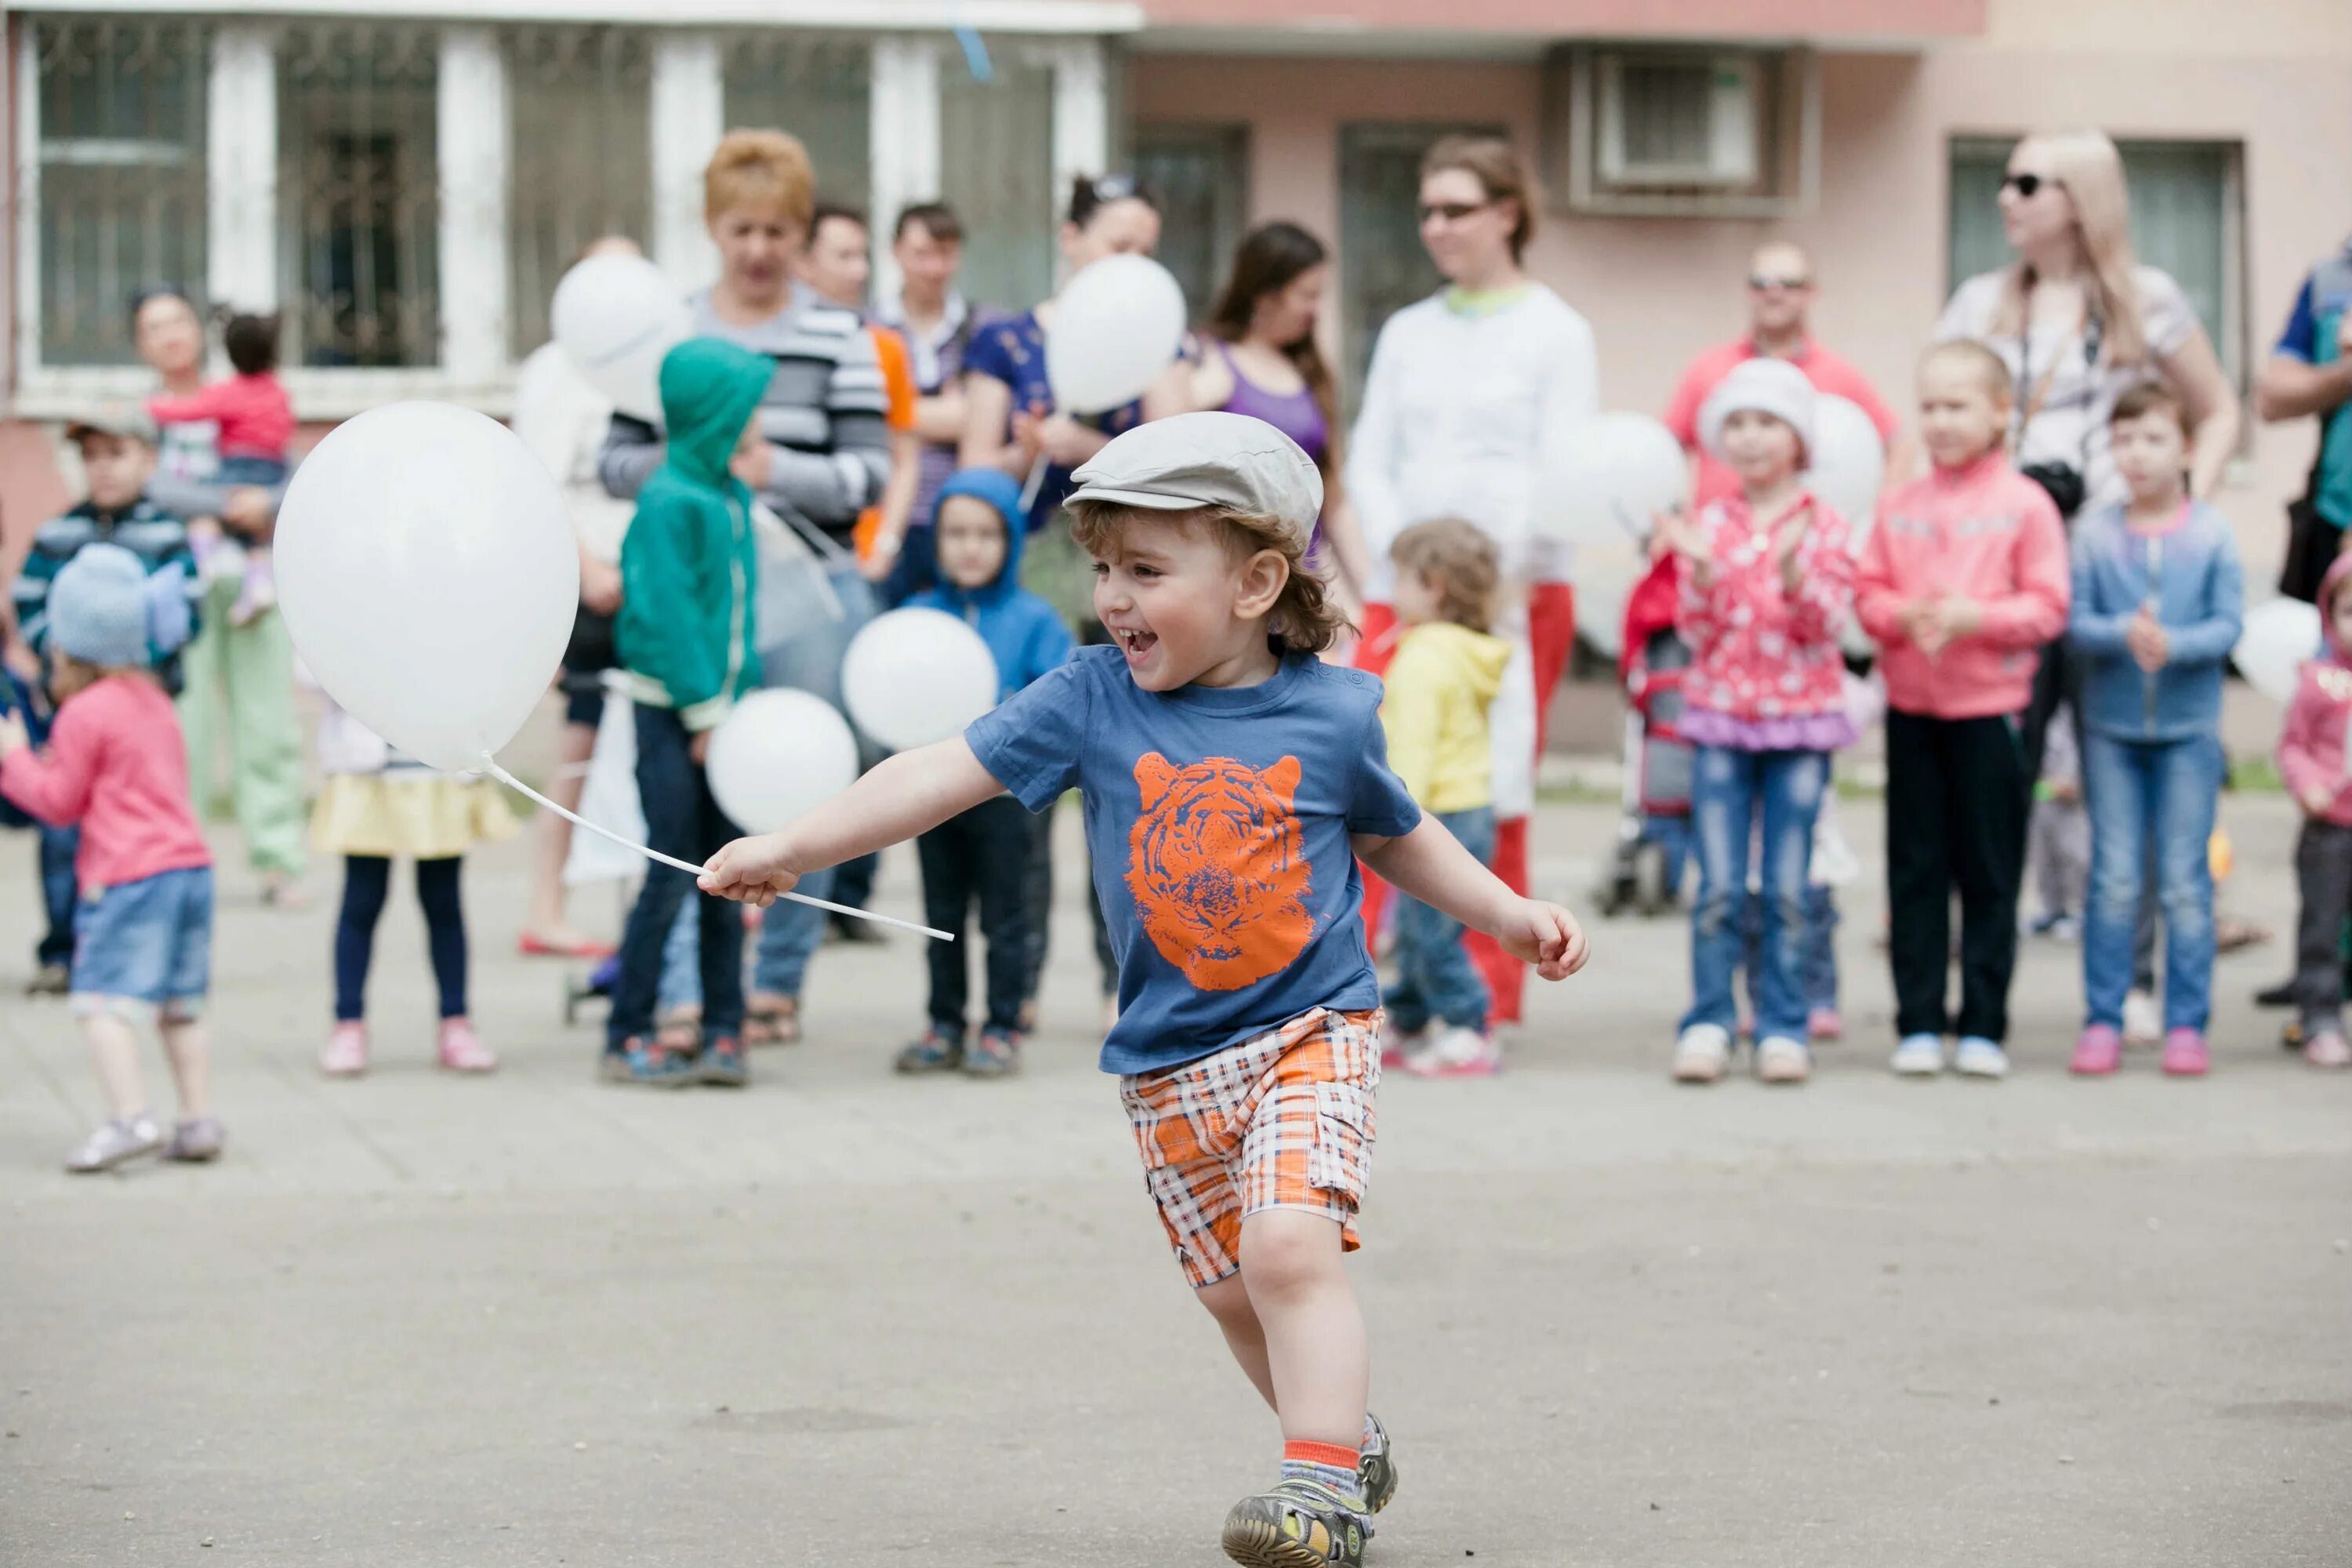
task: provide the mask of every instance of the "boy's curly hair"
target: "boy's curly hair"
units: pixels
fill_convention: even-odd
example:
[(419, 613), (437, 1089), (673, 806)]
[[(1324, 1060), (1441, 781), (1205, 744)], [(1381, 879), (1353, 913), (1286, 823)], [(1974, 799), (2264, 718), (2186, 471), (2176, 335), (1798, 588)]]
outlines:
[(1282, 521), (1221, 508), (1204, 508), (1185, 511), (1160, 511), (1111, 501), (1079, 501), (1071, 507), (1073, 538), (1090, 556), (1103, 555), (1123, 522), (1142, 517), (1209, 531), (1237, 563), (1265, 550), (1281, 554), (1289, 569), (1286, 582), (1266, 621), (1269, 643), (1277, 653), (1323, 654), (1354, 627), (1324, 580), (1305, 564), (1303, 546), (1292, 542), (1292, 531)]
[(1500, 579), (1499, 559), (1495, 545), (1484, 531), (1463, 519), (1443, 518), (1414, 524), (1399, 535), (1390, 550), (1391, 557), (1399, 570), (1424, 576), (1438, 590), (1441, 619), (1484, 633), (1491, 631)]

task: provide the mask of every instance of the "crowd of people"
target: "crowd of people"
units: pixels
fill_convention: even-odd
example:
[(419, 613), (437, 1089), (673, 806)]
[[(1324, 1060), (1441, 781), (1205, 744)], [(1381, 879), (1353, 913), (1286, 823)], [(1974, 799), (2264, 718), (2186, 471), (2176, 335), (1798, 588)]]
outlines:
[[(1623, 627), (1628, 689), (1657, 752), (1679, 748), (1688, 767), (1635, 826), (1667, 849), (1671, 889), (1692, 858), (1693, 994), (1671, 1055), (1679, 1079), (1724, 1077), (1745, 1034), (1765, 1081), (1802, 1080), (1813, 1041), (1843, 1032), (1832, 940), (1844, 845), (1831, 811), (1833, 754), (1884, 723), (1898, 1069), (1986, 1075), (2005, 1071), (2006, 998), (2031, 829), (2048, 930), (2083, 941), (2086, 1016), (2074, 1070), (2115, 1071), (2123, 1037), (2163, 1033), (2167, 1071), (2202, 1072), (2215, 933), (2206, 844), (2220, 782), (2219, 686), (2243, 597), (2231, 527), (2204, 502), (2238, 440), (2238, 405), (2179, 285), (2132, 258), (2121, 163), (2105, 136), (2074, 132), (2020, 142), (2000, 195), (2013, 264), (1962, 283), (1934, 328), (1911, 415), (1811, 334), (1814, 265), (1801, 245), (1768, 240), (1748, 265), (1747, 331), (1692, 362), (1664, 415), (1693, 461), (1688, 506), (1661, 518)], [(665, 365), (661, 422), (616, 414), (552, 343), (521, 367), (513, 426), (558, 478), (580, 532), (581, 609), (565, 669), (556, 801), (574, 808), (608, 701), (628, 702), (650, 847), (698, 864), (733, 836), (702, 771), (711, 731), (751, 689), (785, 685), (840, 701), (844, 649), (882, 611), (940, 608), (980, 629), (1009, 700), (1114, 629), (1023, 586), (1028, 543), (1066, 521), (1077, 474), (1119, 435), (1203, 411), (1262, 421), (1305, 454), (1323, 488), (1302, 556), (1347, 626), (1322, 656), (1386, 678), (1385, 747), (1415, 797), (1522, 894), (1543, 721), (1575, 637), (1574, 552), (1542, 525), (1544, 457), (1601, 405), (1591, 325), (1522, 266), (1538, 210), (1519, 159), (1501, 142), (1449, 138), (1422, 168), (1421, 237), (1446, 286), (1382, 325), (1351, 428), (1318, 339), (1332, 258), (1314, 234), (1283, 220), (1253, 229), (1166, 375), (1133, 403), (1086, 418), (1057, 409), (1045, 360), (1057, 301), (995, 310), (958, 291), (962, 226), (944, 202), (909, 205), (887, 232), (894, 287), (872, 299), (866, 215), (819, 200), (817, 172), (790, 135), (740, 130), (711, 158), (704, 199), (719, 274), (688, 300), (697, 341)], [(419, 767), (330, 702), (317, 735), (321, 792), (306, 806), (290, 644), (275, 613), (268, 542), (295, 429), (267, 316), (222, 317), (228, 377), (206, 383), (207, 321), (185, 292), (163, 288), (131, 307), (155, 395), (71, 424), (87, 499), (40, 531), (10, 594), (6, 664), (28, 779), (64, 714), (55, 664), (108, 669), (57, 640), (72, 564), (102, 544), (128, 550), (145, 574), (152, 626), (143, 677), (174, 698), (194, 799), (208, 805), (225, 730), (233, 801), (265, 900), (299, 904), (306, 846), (343, 863), (327, 1073), (365, 1072), (368, 960), (396, 859), (413, 859), (440, 996), (439, 1062), (462, 1072), (496, 1065), (469, 1021), (462, 857), (517, 826), (493, 786)], [(825, 939), (875, 940), (858, 921), (790, 903), (745, 923), (674, 868), (651, 868), (616, 948), (582, 931), (565, 907), (570, 824), (550, 813), (537, 833), (523, 953), (593, 962), (611, 1004), (603, 1072), (616, 1083), (745, 1083), (749, 1047), (801, 1038), (804, 982)], [(1053, 813), (993, 800), (940, 826), (918, 846), (929, 921), (984, 936), (984, 1005), (973, 1016), (962, 946), (932, 949), (928, 1016), (898, 1067), (992, 1076), (1018, 1069), (1047, 952)], [(1451, 1077), (1498, 1070), (1497, 1031), (1519, 1020), (1524, 966), (1486, 936), (1390, 889), (1365, 866), (1365, 922), (1394, 965), (1387, 1054), (1404, 1071)], [(123, 880), (101, 806), (11, 784), (6, 799), (37, 832), (47, 918), (33, 985), (93, 1015), (193, 1002), (152, 977), (125, 997), (88, 989), (96, 896)], [(2332, 664), (2317, 663), (2295, 705), (2280, 765), (2312, 821), (2298, 858), (2306, 907), (2294, 999), (2312, 1060), (2346, 1057), (2326, 953), (2352, 809), (2329, 794)], [(2315, 268), (2261, 384), (2264, 414), (2329, 416), (2352, 394), (2340, 356), (2352, 259)], [(1059, 233), (1064, 286), (1101, 258), (1153, 251), (1163, 222), (1154, 192), (1116, 174), (1076, 181)], [(1841, 518), (1806, 482), (1819, 398), (1850, 401), (1880, 433), (1887, 479), (1876, 518)], [(2299, 506), (2286, 591), (2328, 605), (2334, 547), (2352, 512), (2352, 422), (2336, 421)], [(142, 1104), (121, 1097), (92, 1164), (164, 1140)], [(811, 868), (800, 890), (862, 909), (876, 860)], [(1106, 1031), (1127, 1007), (1111, 921), (1094, 910)], [(771, 559), (780, 528), (804, 564), (780, 579)]]

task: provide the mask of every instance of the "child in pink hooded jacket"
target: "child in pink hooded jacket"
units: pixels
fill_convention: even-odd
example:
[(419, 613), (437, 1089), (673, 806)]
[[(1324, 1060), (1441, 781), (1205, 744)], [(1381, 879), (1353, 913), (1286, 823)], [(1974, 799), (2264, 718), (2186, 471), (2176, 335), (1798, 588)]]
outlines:
[(2352, 579), (2352, 556), (2339, 557), (2325, 574), (2317, 597), (2325, 637), (2321, 655), (2302, 667), (2276, 753), (2280, 775), (2305, 815), (2294, 854), (2300, 896), (2295, 988), (2306, 1059), (2315, 1066), (2340, 1069), (2352, 1064), (2342, 1017), (2343, 975), (2340, 940), (2347, 912), (2352, 912), (2352, 596), (2343, 590)]
[(1740, 914), (1760, 821), (1760, 938), (1749, 982), (1756, 1010), (1756, 1072), (1765, 1082), (1796, 1083), (1810, 1076), (1807, 1000), (1801, 981), (1808, 871), (1814, 823), (1828, 782), (1830, 753), (1854, 739), (1844, 702), (1838, 632), (1850, 609), (1854, 567), (1844, 522), (1802, 482), (1812, 440), (1814, 390), (1800, 370), (1784, 361), (1756, 359), (1738, 365), (1709, 396), (1699, 417), (1705, 447), (1738, 475), (1741, 493), (1709, 503), (1693, 521), (1665, 518), (1661, 531), (1680, 560), (1678, 627), (1694, 650), (1680, 731), (1696, 747), (1691, 812), (1702, 877), (1693, 915), (1693, 1005), (1682, 1022), (1672, 1070), (1681, 1082), (1714, 1082), (1726, 1070), (1736, 1013), (1733, 987), (1744, 944)]
[[(1944, 1070), (1944, 1035), (1960, 1036), (1952, 1065), (1964, 1075), (1993, 1079), (2006, 1075), (2007, 999), (2017, 947), (2016, 901), (2021, 877), (2030, 788), (2019, 730), (2042, 647), (2064, 632), (2072, 586), (2063, 524), (2047, 494), (2011, 465), (2002, 445), (2010, 422), (2010, 379), (2000, 359), (1979, 342), (1939, 343), (1920, 362), (1921, 437), (1935, 470), (1885, 497), (1862, 561), (1856, 606), (1863, 627), (1879, 645), (1887, 696), (1887, 857), (1893, 970), (1898, 1002), (1895, 1072), (1926, 1077)], [(1950, 902), (1956, 886), (1962, 904), (1961, 1007), (1956, 1020), (1948, 1009)]]

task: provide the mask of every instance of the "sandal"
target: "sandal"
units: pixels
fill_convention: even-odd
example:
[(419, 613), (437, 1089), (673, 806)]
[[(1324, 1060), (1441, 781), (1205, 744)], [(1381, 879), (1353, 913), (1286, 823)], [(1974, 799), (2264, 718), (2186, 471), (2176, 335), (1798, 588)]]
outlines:
[(752, 1000), (747, 1007), (742, 1040), (745, 1046), (789, 1046), (799, 1042), (802, 1033), (798, 1012), (798, 1000), (793, 997), (760, 997)]

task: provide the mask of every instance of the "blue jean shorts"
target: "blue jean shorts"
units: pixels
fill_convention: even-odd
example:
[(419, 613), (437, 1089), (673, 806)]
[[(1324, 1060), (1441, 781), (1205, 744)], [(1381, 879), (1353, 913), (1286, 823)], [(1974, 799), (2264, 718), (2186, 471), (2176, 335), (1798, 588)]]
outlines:
[(143, 1009), (161, 1008), (176, 1019), (194, 1019), (209, 989), (214, 898), (213, 874), (209, 867), (173, 870), (110, 888), (84, 900), (77, 917), (72, 1005), (78, 1014), (110, 1013), (135, 1016)]

